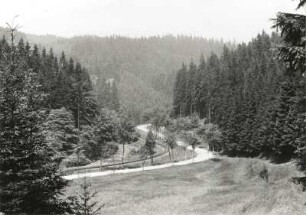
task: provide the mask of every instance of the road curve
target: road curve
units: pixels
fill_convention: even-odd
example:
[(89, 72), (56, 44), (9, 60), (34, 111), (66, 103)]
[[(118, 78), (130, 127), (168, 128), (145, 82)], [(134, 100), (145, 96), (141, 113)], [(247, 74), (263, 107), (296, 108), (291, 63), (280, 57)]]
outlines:
[[(200, 148), (196, 147), (195, 152), (196, 156), (192, 159), (185, 160), (173, 163), (170, 163), (152, 166), (143, 167), (130, 169), (110, 170), (104, 171), (85, 173), (73, 174), (71, 175), (61, 176), (65, 179), (70, 180), (77, 179), (85, 177), (93, 177), (104, 176), (114, 174), (124, 174), (136, 172), (153, 170), (157, 169), (161, 169), (169, 167), (185, 165), (200, 162), (205, 161), (214, 157), (213, 153), (209, 153), (207, 149)], [(147, 125), (140, 125), (136, 127), (139, 130), (146, 132), (148, 132), (148, 127), (149, 125), (145, 124)], [(176, 143), (179, 145), (184, 145), (184, 143), (179, 141)], [(192, 149), (189, 145), (187, 148), (188, 150), (192, 150)], [(163, 135), (159, 133), (158, 136), (163, 137)]]

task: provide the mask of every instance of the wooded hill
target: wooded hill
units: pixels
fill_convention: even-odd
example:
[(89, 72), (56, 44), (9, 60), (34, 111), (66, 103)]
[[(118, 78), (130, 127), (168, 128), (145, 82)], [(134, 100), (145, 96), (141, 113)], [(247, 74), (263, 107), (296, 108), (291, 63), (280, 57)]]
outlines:
[(234, 51), (225, 47), (220, 57), (214, 54), (206, 59), (202, 57), (198, 66), (192, 61), (188, 66), (183, 65), (177, 74), (174, 88), (173, 117), (198, 115), (219, 126), (222, 134), (220, 141), (214, 142), (211, 147), (227, 155), (252, 157), (257, 156), (266, 157), (277, 162), (282, 162), (297, 158), (301, 166), (305, 168), (306, 118), (306, 112), (305, 45), (305, 16), (301, 15), (279, 13), (275, 25), (281, 29), (282, 37), (275, 34), (270, 36), (265, 33), (260, 34), (248, 44), (240, 43)]
[[(212, 51), (219, 56), (225, 43), (218, 40), (193, 37), (181, 36), (176, 37), (172, 36), (141, 38), (129, 38), (117, 36), (108, 37), (86, 36), (74, 37), (70, 39), (48, 35), (44, 36), (31, 35), (22, 33), (19, 35), (32, 43), (38, 44), (40, 50), (44, 47), (48, 50), (52, 47), (55, 54), (60, 56), (61, 52), (65, 50), (66, 55), (81, 63), (88, 71), (93, 81), (93, 86), (99, 85), (99, 81), (110, 79), (114, 79), (118, 89), (119, 99), (122, 105), (128, 113), (135, 121), (139, 122), (141, 114), (144, 110), (153, 106), (170, 108), (173, 94), (173, 87), (175, 76), (175, 71), (179, 69), (182, 62), (186, 62), (192, 59), (198, 59), (201, 54), (205, 57), (209, 56)], [(225, 44), (231, 49), (235, 45), (228, 43)], [(0, 34), (5, 30), (0, 27)]]
[[(62, 190), (68, 183), (59, 176), (59, 168), (84, 165), (96, 160), (106, 158), (118, 151), (118, 144), (126, 145), (138, 139), (133, 126), (128, 119), (120, 110), (115, 84), (108, 81), (101, 82), (101, 92), (94, 93), (89, 75), (82, 65), (71, 58), (67, 58), (63, 51), (58, 58), (51, 49), (47, 52), (44, 48), (40, 50), (36, 44), (32, 45), (22, 39), (16, 40), (15, 34), (17, 27), (10, 27), (10, 34), (8, 38), (3, 37), (0, 41), (0, 165), (0, 211), (11, 214), (25, 213), (30, 214), (45, 214), (49, 213), (60, 214), (67, 212), (76, 215), (75, 200), (59, 197), (63, 194)], [(101, 105), (96, 101), (102, 101)]]

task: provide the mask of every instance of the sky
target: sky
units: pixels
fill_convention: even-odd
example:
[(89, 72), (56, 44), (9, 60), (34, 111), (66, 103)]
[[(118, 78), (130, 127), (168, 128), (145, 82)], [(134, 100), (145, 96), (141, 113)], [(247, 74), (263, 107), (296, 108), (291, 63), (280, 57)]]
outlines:
[[(229, 40), (239, 42), (247, 42), (263, 30), (270, 33), (273, 22), (269, 19), (276, 17), (276, 13), (280, 11), (296, 13), (295, 9), (297, 5), (297, 1), (287, 0), (0, 0), (1, 4), (0, 13), (0, 26), (4, 27), (6, 22), (10, 23), (17, 14), (19, 16), (14, 21), (23, 27), (19, 30), (27, 33), (43, 35), (50, 34), (59, 36), (70, 37), (80, 35), (95, 35), (100, 36), (119, 35), (133, 37), (174, 34), (172, 35), (186, 35)], [(301, 13), (306, 11), (302, 9)]]

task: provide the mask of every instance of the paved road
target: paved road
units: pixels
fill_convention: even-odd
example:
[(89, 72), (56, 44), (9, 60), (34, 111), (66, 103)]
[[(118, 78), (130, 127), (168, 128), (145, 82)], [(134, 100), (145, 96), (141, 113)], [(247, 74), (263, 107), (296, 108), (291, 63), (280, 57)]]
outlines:
[[(160, 165), (143, 167), (130, 169), (112, 170), (103, 171), (86, 173), (75, 174), (64, 176), (63, 177), (64, 179), (71, 180), (86, 177), (95, 177), (108, 175), (115, 174), (125, 174), (135, 172), (146, 171), (165, 168), (175, 166), (188, 165), (188, 164), (200, 162), (205, 161), (213, 157), (214, 156), (213, 154), (208, 152), (208, 150), (201, 148), (195, 148), (195, 152), (196, 156), (192, 159), (190, 159), (173, 163), (162, 164)], [(144, 132), (148, 132), (148, 125), (140, 125), (136, 128)], [(184, 145), (184, 143), (179, 141), (176, 143), (179, 145)], [(192, 150), (192, 149), (189, 145), (187, 148), (188, 150)], [(164, 136), (161, 134), (157, 134), (162, 137)]]

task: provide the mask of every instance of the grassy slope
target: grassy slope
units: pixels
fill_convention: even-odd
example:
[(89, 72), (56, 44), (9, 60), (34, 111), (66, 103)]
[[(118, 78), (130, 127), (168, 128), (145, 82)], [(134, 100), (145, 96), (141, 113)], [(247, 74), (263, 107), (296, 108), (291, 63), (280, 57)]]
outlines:
[[(298, 173), (292, 164), (275, 165), (265, 162), (269, 172), (269, 184), (258, 176), (263, 167), (264, 161), (255, 159), (237, 158), (221, 158), (191, 165), (170, 168), (158, 170), (120, 175), (112, 175), (104, 177), (91, 178), (92, 184), (92, 188), (100, 192), (95, 199), (106, 204), (101, 213), (106, 214), (123, 214), (127, 215), (148, 214), (253, 214), (282, 215), (305, 214), (306, 208), (303, 204), (306, 200), (305, 195), (299, 186), (291, 183), (289, 178)], [(79, 181), (74, 181), (66, 192), (72, 194), (77, 190)]]

